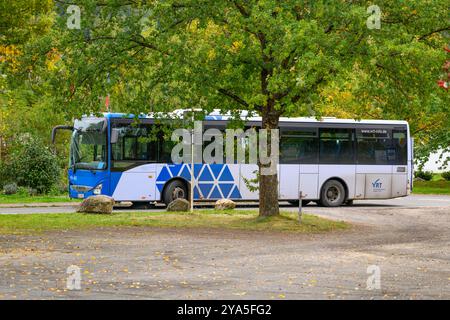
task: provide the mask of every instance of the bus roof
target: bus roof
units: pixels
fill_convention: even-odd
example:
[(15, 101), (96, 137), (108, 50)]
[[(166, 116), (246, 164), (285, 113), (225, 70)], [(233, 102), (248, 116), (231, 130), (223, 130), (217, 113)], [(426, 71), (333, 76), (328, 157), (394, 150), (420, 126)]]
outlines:
[[(408, 122), (403, 120), (376, 120), (362, 119), (358, 120), (354, 119), (341, 119), (330, 117), (323, 117), (319, 120), (314, 117), (280, 117), (280, 122), (287, 123), (329, 123), (352, 124), (380, 124), (403, 125), (408, 125)], [(232, 116), (228, 114), (223, 115), (216, 111), (211, 113), (205, 117), (205, 120), (211, 120), (224, 121), (232, 119)], [(132, 114), (120, 113), (102, 113), (107, 118), (132, 118), (136, 117)], [(248, 112), (244, 112), (241, 114), (241, 118), (247, 121), (253, 121), (258, 122), (262, 121), (262, 117), (254, 117), (252, 116), (248, 117)], [(181, 117), (186, 110), (177, 110), (169, 114), (175, 117)], [(154, 114), (141, 114), (138, 118), (145, 119), (149, 119), (154, 118)]]

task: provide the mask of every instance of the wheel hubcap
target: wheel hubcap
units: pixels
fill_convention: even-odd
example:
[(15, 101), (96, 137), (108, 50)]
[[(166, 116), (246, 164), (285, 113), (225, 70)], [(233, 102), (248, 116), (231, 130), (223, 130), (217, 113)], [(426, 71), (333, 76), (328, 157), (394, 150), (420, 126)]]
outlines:
[(338, 200), (340, 196), (340, 194), (339, 189), (334, 186), (330, 186), (332, 187), (329, 187), (326, 194), (329, 201), (334, 202)]
[(185, 198), (185, 193), (183, 189), (179, 187), (177, 187), (173, 190), (172, 195), (173, 199), (184, 198)]

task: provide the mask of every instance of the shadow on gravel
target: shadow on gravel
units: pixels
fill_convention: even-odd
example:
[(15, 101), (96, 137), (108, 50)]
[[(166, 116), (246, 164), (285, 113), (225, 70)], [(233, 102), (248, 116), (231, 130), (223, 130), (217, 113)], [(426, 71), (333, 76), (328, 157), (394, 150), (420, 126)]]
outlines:
[[(145, 203), (133, 203), (133, 206), (119, 207), (114, 207), (114, 210), (118, 211), (123, 210), (148, 210), (157, 209), (161, 210), (167, 207), (163, 204), (159, 203), (157, 204)], [(402, 205), (387, 204), (373, 203), (358, 203), (348, 206), (343, 206), (338, 208), (366, 208), (377, 208), (375, 207), (391, 208), (402, 207)], [(259, 203), (255, 202), (253, 203), (249, 202), (241, 203), (237, 202), (237, 208), (259, 208)], [(197, 203), (194, 205), (194, 209), (203, 209), (214, 208), (214, 202), (206, 202), (204, 203)], [(297, 206), (288, 203), (282, 202), (279, 204), (280, 208), (296, 208)], [(309, 204), (302, 207), (304, 208), (321, 208), (321, 206), (314, 203)]]

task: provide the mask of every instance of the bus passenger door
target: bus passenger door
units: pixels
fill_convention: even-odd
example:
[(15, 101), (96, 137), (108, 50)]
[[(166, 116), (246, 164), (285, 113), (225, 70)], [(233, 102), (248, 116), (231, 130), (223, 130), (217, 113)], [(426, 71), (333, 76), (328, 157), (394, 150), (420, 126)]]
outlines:
[(409, 146), (408, 139), (408, 135), (407, 131), (403, 128), (396, 128), (392, 131), (393, 137), (393, 145), (395, 148), (395, 157), (396, 163), (392, 167), (392, 197), (398, 197), (405, 196), (409, 193), (408, 178), (408, 172), (411, 172), (408, 169), (409, 152), (408, 147)]
[[(302, 192), (303, 197), (306, 199), (319, 199), (318, 181), (319, 177), (319, 164), (301, 164), (299, 167), (299, 171), (300, 175), (298, 192)], [(298, 199), (298, 194), (297, 197)]]
[(293, 200), (298, 199), (299, 195), (298, 193), (299, 187), (299, 180), (300, 176), (299, 169), (300, 166), (297, 164), (283, 164), (279, 166), (279, 199), (286, 200)]

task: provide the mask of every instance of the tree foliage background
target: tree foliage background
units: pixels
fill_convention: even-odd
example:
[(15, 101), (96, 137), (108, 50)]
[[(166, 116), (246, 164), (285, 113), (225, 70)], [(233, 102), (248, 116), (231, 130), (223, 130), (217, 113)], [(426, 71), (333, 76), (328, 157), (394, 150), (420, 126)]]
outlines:
[[(276, 126), (278, 116), (330, 116), (350, 118), (401, 119), (409, 121), (416, 144), (417, 158), (423, 160), (434, 150), (449, 149), (450, 107), (448, 92), (435, 84), (442, 74), (442, 66), (448, 58), (443, 49), (450, 40), (444, 36), (449, 31), (448, 6), (444, 1), (428, 0), (394, 1), (381, 0), (376, 2), (336, 0), (301, 1), (253, 0), (141, 0), (33, 1), (2, 1), (0, 51), (1, 85), (0, 134), (3, 150), (13, 148), (15, 135), (28, 131), (47, 139), (52, 125), (71, 121), (74, 117), (105, 110), (104, 99), (109, 94), (113, 111), (136, 113), (154, 111), (167, 111), (182, 108), (220, 109), (224, 111), (253, 110), (267, 120), (268, 126)], [(381, 12), (381, 29), (369, 29), (366, 24), (370, 14), (366, 9), (373, 4), (379, 5)], [(66, 9), (74, 3), (81, 9), (80, 29), (69, 29), (68, 24), (74, 15)], [(62, 139), (58, 147), (60, 155), (65, 156), (67, 140)]]

